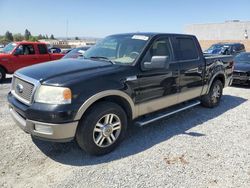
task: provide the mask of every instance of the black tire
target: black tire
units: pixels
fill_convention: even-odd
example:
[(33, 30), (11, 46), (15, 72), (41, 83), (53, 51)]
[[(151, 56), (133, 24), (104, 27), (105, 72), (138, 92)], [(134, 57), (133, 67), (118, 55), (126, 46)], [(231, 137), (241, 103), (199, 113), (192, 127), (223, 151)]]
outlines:
[[(201, 104), (206, 107), (212, 108), (218, 106), (223, 93), (223, 85), (221, 81), (219, 80), (215, 80), (212, 84), (210, 88), (209, 93), (206, 95), (202, 96), (201, 100)], [(215, 91), (217, 91), (218, 90), (217, 94), (216, 96)]]
[(0, 68), (0, 83), (4, 81), (2, 80), (5, 80), (6, 76), (6, 74), (5, 70), (1, 67)]
[[(127, 118), (126, 114), (122, 108), (118, 105), (114, 103), (110, 102), (100, 102), (95, 105), (84, 115), (82, 119), (79, 123), (76, 134), (76, 140), (79, 146), (88, 153), (92, 155), (103, 155), (108, 153), (115, 149), (124, 138), (126, 133), (127, 127)], [(109, 114), (113, 114), (117, 119), (117, 116), (120, 121), (121, 128), (119, 130), (115, 130), (113, 131), (113, 135), (118, 135), (116, 139), (112, 139), (115, 137), (108, 136), (110, 140), (111, 137), (113, 142), (113, 140), (115, 140), (111, 145), (103, 147), (98, 146), (98, 140), (99, 136), (102, 135), (102, 138), (105, 137), (104, 141), (102, 143), (107, 145), (110, 144), (110, 143), (107, 137), (103, 134), (107, 132), (94, 132), (95, 127), (96, 129), (97, 123), (98, 123), (104, 119), (102, 119), (103, 117), (106, 121), (105, 117)], [(103, 126), (100, 130), (104, 130)], [(108, 124), (105, 126), (104, 127), (108, 126)], [(119, 131), (119, 134), (116, 132)], [(98, 137), (97, 139), (94, 138)], [(105, 124), (104, 122), (103, 125)]]

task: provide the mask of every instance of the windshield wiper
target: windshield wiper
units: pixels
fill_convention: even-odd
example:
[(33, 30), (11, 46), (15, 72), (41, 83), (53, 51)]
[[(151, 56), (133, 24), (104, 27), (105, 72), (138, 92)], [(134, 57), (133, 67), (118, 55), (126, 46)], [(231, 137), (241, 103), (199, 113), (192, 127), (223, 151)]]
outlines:
[(93, 59), (101, 59), (109, 62), (113, 64), (115, 64), (115, 62), (106, 57), (102, 56), (92, 56), (88, 58)]

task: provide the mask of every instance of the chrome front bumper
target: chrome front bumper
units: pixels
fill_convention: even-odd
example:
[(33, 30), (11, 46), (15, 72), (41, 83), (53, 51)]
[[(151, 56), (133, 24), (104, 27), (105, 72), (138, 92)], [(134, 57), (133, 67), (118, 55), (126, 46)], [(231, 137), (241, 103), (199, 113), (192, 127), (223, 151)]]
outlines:
[(40, 122), (27, 119), (24, 118), (15, 111), (15, 109), (10, 106), (9, 108), (11, 116), (19, 127), (26, 132), (38, 138), (45, 140), (60, 142), (66, 142), (74, 139), (78, 123), (78, 121), (68, 123), (60, 124), (55, 124)]

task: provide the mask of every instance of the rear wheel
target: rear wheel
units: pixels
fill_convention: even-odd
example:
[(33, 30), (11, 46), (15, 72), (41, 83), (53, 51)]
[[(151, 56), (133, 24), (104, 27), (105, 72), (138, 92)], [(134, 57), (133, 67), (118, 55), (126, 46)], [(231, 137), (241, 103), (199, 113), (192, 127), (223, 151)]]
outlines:
[(6, 78), (6, 74), (5, 70), (1, 67), (0, 68), (0, 82), (1, 82)]
[(76, 140), (80, 147), (88, 153), (94, 155), (102, 155), (110, 152), (115, 149), (125, 136), (127, 128), (127, 118), (126, 114), (122, 108), (118, 105), (114, 103), (108, 102), (102, 102), (93, 106), (87, 113), (83, 118), (79, 124), (76, 135)]
[(215, 80), (210, 88), (209, 93), (206, 95), (202, 96), (201, 103), (202, 105), (206, 107), (213, 108), (213, 107), (218, 106), (218, 105), (220, 102), (221, 97), (223, 93), (223, 85), (221, 81), (219, 80)]

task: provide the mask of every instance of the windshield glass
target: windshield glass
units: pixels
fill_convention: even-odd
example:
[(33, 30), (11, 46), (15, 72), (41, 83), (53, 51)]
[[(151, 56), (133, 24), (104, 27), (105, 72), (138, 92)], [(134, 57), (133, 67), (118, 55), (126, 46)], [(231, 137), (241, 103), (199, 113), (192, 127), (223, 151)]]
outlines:
[(83, 55), (85, 52), (86, 51), (91, 47), (82, 47), (80, 48), (76, 48), (67, 53), (63, 58), (65, 59), (66, 58), (78, 58), (83, 57)]
[(9, 43), (8, 45), (3, 48), (2, 53), (8, 54), (12, 52), (13, 50), (17, 45), (16, 43)]
[(250, 65), (250, 53), (242, 53), (238, 55), (235, 57), (235, 62), (238, 63), (249, 63)]
[(227, 47), (228, 49), (228, 46), (226, 46), (223, 44), (215, 44), (213, 45), (206, 50), (205, 49), (205, 53), (218, 54), (223, 53), (224, 52)]
[(116, 35), (110, 36), (105, 38), (99, 42), (94, 46), (84, 53), (84, 57), (87, 58), (100, 58), (109, 60), (115, 63), (130, 65), (133, 64), (133, 63), (142, 51), (146, 44), (149, 39), (149, 37), (148, 36), (140, 35), (133, 35), (127, 34), (129, 35)]

